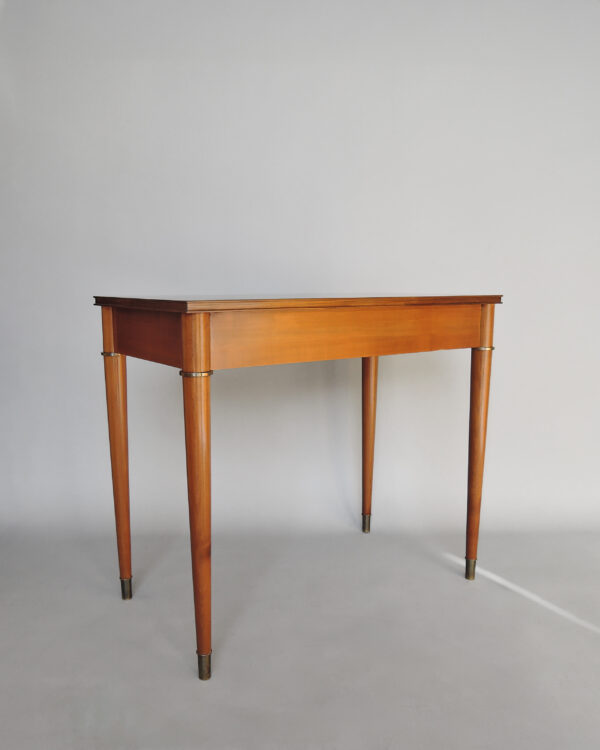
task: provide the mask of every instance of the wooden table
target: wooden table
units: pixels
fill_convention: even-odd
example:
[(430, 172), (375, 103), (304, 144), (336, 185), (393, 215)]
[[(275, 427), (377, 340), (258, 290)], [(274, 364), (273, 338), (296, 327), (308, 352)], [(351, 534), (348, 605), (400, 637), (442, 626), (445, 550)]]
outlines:
[(127, 426), (126, 355), (180, 368), (183, 390), (189, 511), (199, 679), (209, 679), (211, 672), (211, 506), (210, 411), (210, 376), (223, 369), (362, 357), (362, 531), (370, 532), (378, 356), (461, 348), (471, 348), (471, 368), (466, 553), (466, 578), (474, 579), (478, 539), (492, 351), (494, 311), (502, 296), (269, 299), (255, 300), (233, 299), (138, 299), (95, 296), (96, 304), (102, 307), (103, 348), (117, 541), (122, 598), (132, 597)]

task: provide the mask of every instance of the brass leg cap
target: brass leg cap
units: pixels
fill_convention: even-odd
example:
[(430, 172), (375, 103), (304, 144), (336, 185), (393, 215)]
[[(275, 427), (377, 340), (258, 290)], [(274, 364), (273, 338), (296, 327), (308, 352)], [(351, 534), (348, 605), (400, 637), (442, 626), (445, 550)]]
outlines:
[(121, 585), (122, 600), (127, 600), (132, 599), (132, 578), (125, 579), (120, 579)]
[(198, 653), (198, 672), (200, 680), (207, 680), (211, 678), (211, 660), (212, 652), (204, 655)]
[(369, 514), (363, 514), (362, 517), (362, 529), (363, 533), (370, 533), (370, 527), (371, 515)]
[(470, 559), (466, 558), (465, 575), (466, 580), (474, 580), (475, 578), (476, 559)]

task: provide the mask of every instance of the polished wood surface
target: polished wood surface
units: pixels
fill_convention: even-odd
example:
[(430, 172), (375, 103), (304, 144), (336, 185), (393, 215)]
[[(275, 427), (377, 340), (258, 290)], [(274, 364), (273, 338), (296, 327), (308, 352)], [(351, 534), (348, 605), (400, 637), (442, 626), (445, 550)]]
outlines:
[(196, 626), (197, 654), (211, 654), (211, 487), (210, 464), (210, 377), (182, 377), (183, 389), (187, 474), (192, 567)]
[(370, 297), (353, 297), (349, 298), (329, 297), (302, 297), (266, 299), (262, 298), (206, 298), (202, 299), (184, 298), (131, 298), (95, 296), (95, 304), (117, 308), (141, 309), (183, 313), (228, 310), (255, 310), (262, 309), (363, 307), (443, 305), (460, 304), (501, 304), (501, 295), (459, 295), (455, 296)]
[(467, 573), (473, 572), (477, 551), (492, 351), (477, 347), (492, 347), (495, 305), (502, 301), (499, 295), (450, 297), (308, 298), (261, 300), (173, 300), (96, 297), (96, 303), (102, 307), (104, 350), (121, 356), (105, 357), (106, 387), (120, 575), (131, 580), (126, 395), (126, 355), (181, 368), (182, 374), (192, 566), (199, 675), (202, 680), (211, 676), (211, 536), (210, 383), (212, 372), (231, 368), (346, 358), (362, 358), (363, 474), (362, 498), (363, 530), (370, 530), (377, 393), (378, 357), (383, 355), (460, 348), (472, 348), (469, 444), (467, 536)]
[(211, 364), (211, 343), (210, 339), (211, 319), (210, 314), (181, 315), (182, 361), (183, 369), (187, 372), (206, 372), (212, 369)]
[[(318, 308), (307, 306), (268, 309), (222, 310), (199, 314), (202, 319), (210, 320), (210, 338), (209, 353), (212, 370), (312, 361), (472, 347), (480, 341), (480, 303), (464, 303), (465, 297), (437, 298), (435, 304), (411, 304), (391, 305), (388, 300), (378, 307), (371, 301), (363, 305)], [(183, 360), (182, 319), (193, 318), (195, 314), (143, 309), (113, 308), (114, 343), (116, 352), (181, 368)], [(451, 303), (441, 303), (446, 299), (453, 299)]]
[[(119, 567), (120, 580), (128, 580), (132, 578), (131, 557), (129, 479), (127, 405), (126, 356), (103, 356), (104, 364), (110, 451)], [(114, 353), (113, 311), (109, 308), (103, 308), (102, 313), (103, 339), (103, 353)]]
[[(209, 357), (208, 314), (191, 316), (185, 316), (182, 321), (183, 359), (184, 371), (182, 375), (184, 410), (187, 475), (192, 567), (196, 628), (197, 652), (199, 656), (211, 655), (211, 467), (210, 378), (208, 374), (198, 375), (209, 371)], [(200, 672), (200, 677), (207, 680), (210, 676), (210, 662), (207, 669)]]
[(211, 361), (213, 370), (289, 363), (375, 356), (421, 351), (470, 347), (478, 344), (480, 333), (480, 305), (442, 305), (397, 307), (386, 305), (379, 308), (373, 306), (319, 309), (288, 309), (211, 312)]
[(113, 313), (115, 336), (115, 350), (126, 355), (176, 367), (181, 367), (183, 355), (181, 325), (181, 315), (159, 311), (132, 310), (115, 308)]
[(363, 532), (370, 533), (370, 523), (372, 500), (373, 472), (376, 416), (378, 366), (378, 357), (363, 357), (362, 362), (362, 498)]
[[(492, 355), (494, 318), (495, 305), (483, 305), (481, 312), (481, 333), (479, 346), (485, 349), (471, 349), (471, 375), (470, 398), (468, 479), (466, 560), (475, 562), (477, 556), (485, 452)], [(471, 579), (474, 575), (474, 564), (467, 567), (467, 576)]]

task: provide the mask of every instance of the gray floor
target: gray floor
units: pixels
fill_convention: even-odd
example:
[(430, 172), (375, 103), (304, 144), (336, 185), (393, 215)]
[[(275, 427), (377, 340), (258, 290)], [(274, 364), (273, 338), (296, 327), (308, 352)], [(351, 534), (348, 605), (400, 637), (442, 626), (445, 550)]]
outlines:
[(560, 749), (591, 750), (600, 747), (600, 629), (600, 534), (524, 535), (487, 536), (481, 539), (480, 566), (590, 623), (578, 623), (487, 577), (466, 583), (459, 566), (444, 554), (461, 555), (462, 537), (419, 538), (358, 531), (329, 537), (214, 535), (214, 676), (204, 684), (196, 676), (188, 540), (183, 537), (135, 537), (135, 599), (122, 603), (114, 566), (115, 545), (112, 536), (72, 539), (4, 533), (1, 543), (0, 746), (12, 749), (233, 749), (408, 748), (412, 750)]

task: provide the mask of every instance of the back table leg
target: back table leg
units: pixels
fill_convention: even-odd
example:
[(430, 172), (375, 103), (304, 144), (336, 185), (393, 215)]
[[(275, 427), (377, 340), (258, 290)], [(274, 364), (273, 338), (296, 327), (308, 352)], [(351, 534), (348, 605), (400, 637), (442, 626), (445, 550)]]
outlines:
[(110, 449), (113, 489), (119, 566), (122, 599), (132, 599), (132, 589), (129, 486), (126, 370), (126, 357), (115, 352), (111, 308), (104, 307), (102, 311), (103, 329), (103, 352), (105, 376)]
[(362, 483), (363, 488), (362, 499), (362, 529), (364, 533), (369, 533), (370, 529), (373, 473), (376, 409), (378, 365), (378, 357), (363, 357), (362, 362)]
[(465, 577), (470, 580), (474, 580), (477, 555), (481, 502), (486, 439), (487, 422), (493, 341), (494, 305), (482, 305), (481, 330), (481, 346), (472, 349), (471, 360), (471, 382), (470, 405), (468, 483), (467, 517), (466, 558)]

